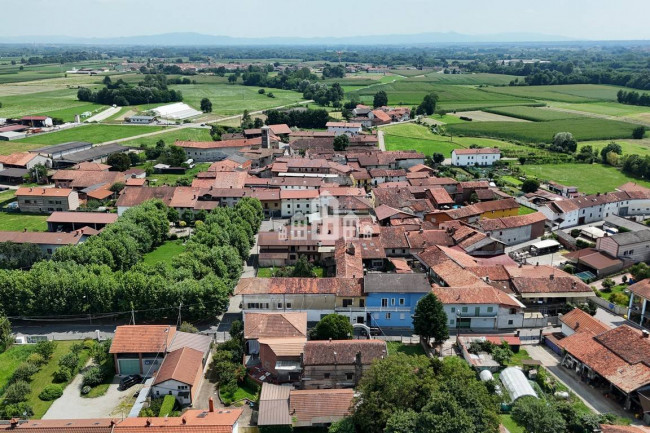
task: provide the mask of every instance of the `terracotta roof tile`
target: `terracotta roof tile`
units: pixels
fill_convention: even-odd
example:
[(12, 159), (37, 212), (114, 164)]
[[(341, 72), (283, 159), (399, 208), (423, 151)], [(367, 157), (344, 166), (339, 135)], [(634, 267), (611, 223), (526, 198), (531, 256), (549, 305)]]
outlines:
[(307, 314), (303, 312), (265, 313), (250, 313), (248, 312), (244, 314), (244, 338), (249, 339), (269, 338), (304, 337), (307, 335)]
[(324, 389), (320, 390), (291, 390), (289, 398), (289, 412), (294, 420), (294, 426), (330, 423), (349, 415), (351, 412), (354, 395), (354, 390), (350, 389)]
[(168, 325), (123, 325), (117, 327), (111, 346), (109, 353), (154, 353), (166, 351), (173, 339), (176, 332), (176, 328)]
[(387, 354), (387, 347), (383, 340), (342, 340), (320, 341), (309, 341), (305, 344), (303, 360), (304, 365), (331, 365), (335, 364), (344, 365), (350, 365), (354, 364), (358, 353), (361, 353), (361, 362), (366, 365), (370, 364), (376, 359), (384, 358)]
[(576, 308), (560, 317), (560, 321), (576, 332), (589, 332), (595, 335), (597, 335), (609, 330), (611, 328), (604, 323), (578, 308)]
[(200, 381), (203, 370), (203, 353), (197, 350), (188, 347), (184, 347), (171, 352), (165, 357), (153, 383), (155, 385), (162, 383), (169, 380), (175, 380), (193, 386), (197, 385)]

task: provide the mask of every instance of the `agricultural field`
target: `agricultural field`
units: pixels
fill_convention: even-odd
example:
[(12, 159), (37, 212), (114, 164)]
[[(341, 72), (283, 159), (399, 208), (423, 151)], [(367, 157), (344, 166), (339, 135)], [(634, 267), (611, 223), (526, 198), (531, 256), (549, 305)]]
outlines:
[(472, 86), (489, 85), (495, 85), (499, 86), (509, 84), (509, 82), (517, 77), (509, 75), (483, 73), (475, 74), (446, 74), (438, 72), (430, 72), (422, 76), (422, 74), (409, 78), (409, 81), (418, 82), (428, 82), (442, 84)]
[(38, 148), (43, 146), (37, 144), (25, 143), (14, 141), (0, 141), (0, 155), (7, 155), (16, 152), (22, 152), (27, 151)]
[(533, 121), (542, 121), (561, 120), (574, 117), (581, 117), (578, 114), (574, 115), (564, 112), (556, 111), (545, 108), (528, 106), (512, 106), (510, 107), (506, 107), (486, 108), (484, 111), (491, 113), (518, 118)]
[(165, 127), (156, 126), (134, 125), (97, 125), (93, 124), (35, 136), (15, 141), (13, 143), (20, 144), (24, 143), (29, 144), (50, 145), (73, 141), (88, 141), (94, 143), (101, 143), (162, 130)]
[(555, 101), (573, 103), (600, 101), (616, 101), (616, 95), (620, 88), (615, 86), (584, 84), (576, 84), (574, 85), (527, 86), (488, 87), (481, 89), (483, 92), (522, 98), (550, 101)]
[(650, 155), (650, 138), (645, 138), (640, 140), (636, 140), (632, 139), (628, 140), (609, 140), (587, 141), (578, 143), (578, 149), (585, 145), (591, 145), (594, 149), (598, 149), (599, 151), (609, 143), (613, 141), (620, 145), (622, 149), (623, 155), (632, 154), (637, 154), (643, 156)]
[(552, 180), (559, 183), (578, 187), (580, 191), (589, 194), (600, 192), (602, 193), (612, 191), (617, 187), (627, 182), (632, 181), (637, 183), (646, 187), (650, 187), (650, 182), (633, 178), (623, 173), (614, 167), (598, 164), (547, 164), (543, 165), (525, 165), (521, 166), (521, 170), (527, 174), (534, 176), (541, 180)]
[(212, 141), (212, 138), (210, 134), (210, 129), (204, 128), (171, 128), (169, 131), (151, 136), (131, 140), (120, 143), (125, 146), (138, 147), (145, 145), (154, 146), (159, 140), (163, 140), (167, 144), (172, 144), (176, 141)]
[(0, 101), (4, 105), (0, 109), (0, 117), (10, 118), (13, 117), (21, 117), (27, 115), (47, 115), (53, 117), (59, 117), (66, 121), (72, 121), (75, 114), (80, 114), (86, 111), (92, 111), (100, 109), (105, 106), (76, 100), (76, 90), (68, 89), (61, 89), (42, 92), (5, 96), (0, 96)]
[(551, 142), (555, 134), (559, 132), (571, 132), (577, 141), (600, 140), (623, 138), (631, 138), (632, 132), (636, 125), (629, 123), (618, 121), (585, 117), (561, 120), (555, 120), (544, 122), (526, 122), (522, 123), (502, 122), (482, 122), (453, 125), (448, 126), (447, 130), (457, 135), (487, 136), (508, 139), (518, 140), (531, 143)]
[(644, 116), (647, 120), (650, 115), (650, 107), (621, 104), (617, 102), (601, 102), (579, 103), (573, 103), (557, 102), (551, 101), (548, 106), (561, 109), (573, 110), (593, 114), (621, 117), (627, 117), (644, 119)]
[[(108, 66), (107, 62), (101, 61), (89, 61), (85, 62), (71, 63), (62, 65), (58, 64), (23, 65), (23, 71), (20, 70), (20, 64), (12, 65), (10, 63), (0, 65), (0, 84), (10, 83), (25, 82), (64, 77), (66, 71), (72, 69), (73, 67), (78, 69), (84, 67), (101, 67)], [(77, 76), (72, 74), (69, 76)]]
[(488, 110), (490, 109), (486, 109), (482, 111), (474, 110), (476, 111), (458, 111), (450, 116), (457, 117), (462, 121), (464, 120), (461, 117), (469, 118), (473, 122), (526, 122), (530, 121), (518, 117), (514, 117), (502, 114), (498, 114)]

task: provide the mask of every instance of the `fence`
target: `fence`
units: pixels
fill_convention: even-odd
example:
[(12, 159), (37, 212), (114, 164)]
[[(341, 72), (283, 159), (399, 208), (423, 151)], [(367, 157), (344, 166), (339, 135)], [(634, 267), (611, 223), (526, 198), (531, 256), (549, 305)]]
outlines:
[(593, 297), (589, 299), (599, 306), (617, 315), (627, 315), (627, 308), (616, 304), (614, 304), (605, 299), (597, 297)]

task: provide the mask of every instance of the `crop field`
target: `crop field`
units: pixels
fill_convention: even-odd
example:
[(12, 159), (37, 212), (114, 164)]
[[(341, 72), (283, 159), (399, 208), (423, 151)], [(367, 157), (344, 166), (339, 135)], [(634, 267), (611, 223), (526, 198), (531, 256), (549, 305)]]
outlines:
[(483, 122), (449, 125), (446, 129), (457, 135), (463, 135), (484, 136), (518, 140), (531, 143), (551, 142), (555, 134), (559, 132), (571, 132), (577, 141), (614, 139), (631, 137), (632, 131), (636, 125), (618, 121), (585, 117), (561, 120), (556, 120), (544, 122), (526, 122), (522, 123), (504, 122)]
[(440, 84), (442, 84), (476, 86), (481, 85), (507, 85), (509, 82), (517, 77), (509, 75), (481, 73), (477, 74), (447, 74), (436, 72), (431, 72), (421, 76), (415, 76), (409, 79), (409, 81), (418, 82), (430, 82)]
[(548, 105), (552, 107), (580, 111), (588, 113), (621, 117), (644, 117), (641, 115), (650, 115), (650, 107), (621, 104), (617, 102), (605, 102), (583, 103), (574, 103), (552, 102)]
[(574, 85), (529, 86), (486, 87), (480, 90), (489, 93), (494, 93), (516, 97), (533, 99), (565, 102), (574, 103), (600, 101), (616, 101), (616, 94), (620, 88), (612, 86), (584, 84), (578, 84)]
[[(198, 109), (202, 98), (208, 98), (212, 102), (213, 114), (226, 116), (240, 114), (245, 110), (254, 111), (262, 110), (284, 105), (288, 105), (303, 101), (302, 94), (294, 91), (277, 89), (266, 89), (267, 94), (258, 94), (259, 87), (223, 84), (198, 84), (194, 85), (174, 85), (169, 88), (182, 91), (184, 102)], [(272, 92), (276, 98), (271, 98), (266, 95)]]
[[(644, 138), (646, 139), (636, 140), (632, 139), (628, 140), (614, 140), (617, 143), (621, 146), (623, 155), (632, 154), (637, 154), (643, 156), (650, 155), (650, 138)], [(578, 149), (585, 145), (590, 145), (599, 151), (613, 140), (599, 140), (600, 141), (587, 141), (578, 143)]]
[(93, 124), (45, 134), (30, 137), (12, 142), (15, 144), (20, 144), (24, 143), (31, 144), (50, 145), (73, 141), (88, 141), (94, 143), (101, 143), (160, 130), (164, 128), (159, 126), (129, 125), (95, 125)]
[(153, 146), (160, 140), (164, 140), (166, 144), (172, 144), (176, 141), (212, 141), (209, 129), (201, 128), (173, 128), (167, 132), (137, 139), (135, 139), (120, 143), (125, 146), (139, 147), (143, 145)]
[(529, 120), (524, 119), (517, 117), (513, 117), (508, 115), (498, 114), (493, 112), (487, 110), (461, 111), (456, 112), (451, 115), (459, 118), (464, 117), (471, 119), (472, 122), (496, 122), (494, 121), (503, 122), (528, 122)]
[[(503, 107), (487, 108), (482, 111), (507, 116), (514, 117), (526, 120), (535, 121), (542, 121), (561, 120), (574, 117), (581, 117), (578, 114), (574, 115), (567, 113), (538, 107), (524, 106), (512, 106), (508, 107)], [(587, 104), (578, 104), (582, 106)]]
[(47, 79), (52, 78), (63, 77), (66, 71), (74, 68), (107, 66), (107, 62), (97, 61), (89, 61), (71, 64), (63, 64), (23, 65), (24, 70), (20, 70), (20, 64), (13, 65), (9, 64), (0, 65), (0, 84), (5, 83), (13, 83)]
[(535, 176), (541, 180), (552, 180), (562, 184), (574, 186), (578, 187), (580, 191), (589, 194), (612, 191), (617, 187), (627, 182), (632, 181), (636, 182), (643, 186), (650, 187), (650, 182), (640, 180), (627, 176), (619, 170), (613, 167), (599, 164), (546, 164), (544, 165), (524, 165), (520, 167), (526, 174)]
[(62, 89), (43, 92), (6, 96), (0, 96), (0, 101), (4, 105), (0, 109), (0, 117), (19, 117), (27, 115), (37, 115), (46, 114), (52, 117), (61, 117), (65, 120), (72, 120), (75, 114), (80, 114), (86, 111), (92, 111), (101, 107), (101, 105), (78, 101), (76, 95), (76, 90), (68, 89)]

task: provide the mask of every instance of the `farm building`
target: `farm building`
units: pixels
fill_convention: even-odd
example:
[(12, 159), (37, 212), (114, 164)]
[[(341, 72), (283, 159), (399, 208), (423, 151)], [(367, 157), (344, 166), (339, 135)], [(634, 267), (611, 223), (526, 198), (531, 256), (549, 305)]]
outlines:
[(525, 396), (531, 396), (537, 398), (539, 398), (521, 369), (514, 367), (509, 367), (503, 370), (502, 370), (499, 377), (510, 397), (511, 402), (513, 403), (518, 399)]
[(477, 148), (475, 149), (454, 149), (452, 152), (452, 165), (457, 166), (490, 166), (500, 159), (501, 153), (498, 148)]
[(155, 108), (151, 111), (158, 117), (171, 120), (182, 120), (198, 116), (202, 114), (202, 112), (194, 109), (188, 105), (181, 102), (172, 104), (166, 105)]

